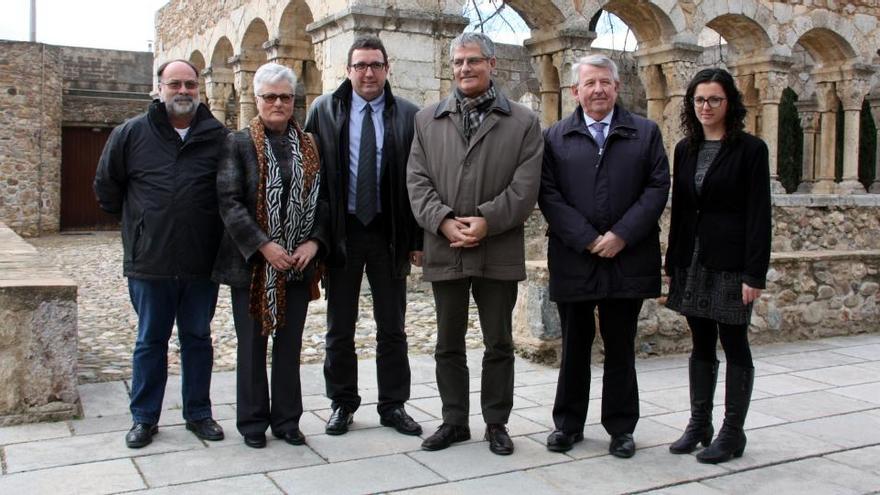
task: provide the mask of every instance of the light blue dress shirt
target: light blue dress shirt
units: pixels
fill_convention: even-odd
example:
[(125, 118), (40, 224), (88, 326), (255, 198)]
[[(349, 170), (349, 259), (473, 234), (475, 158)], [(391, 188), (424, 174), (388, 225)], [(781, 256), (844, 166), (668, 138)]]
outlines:
[(382, 159), (384, 136), (383, 112), (385, 99), (384, 92), (372, 101), (368, 102), (352, 90), (352, 99), (349, 118), (349, 165), (348, 198), (347, 208), (349, 213), (354, 214), (356, 209), (357, 180), (359, 161), (359, 151), (364, 114), (366, 105), (370, 104), (372, 108), (372, 117), (375, 129), (377, 154), (376, 161), (377, 171), (376, 175), (377, 181), (376, 188), (377, 196), (376, 201), (377, 211), (381, 211), (381, 196), (380, 191)]

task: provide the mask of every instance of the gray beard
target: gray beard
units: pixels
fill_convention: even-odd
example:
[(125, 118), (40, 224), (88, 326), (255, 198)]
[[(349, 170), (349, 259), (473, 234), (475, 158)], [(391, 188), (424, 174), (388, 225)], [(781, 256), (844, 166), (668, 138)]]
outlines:
[(165, 101), (166, 110), (171, 117), (186, 117), (194, 115), (199, 103), (198, 97), (191, 98), (182, 96), (176, 96), (170, 101)]

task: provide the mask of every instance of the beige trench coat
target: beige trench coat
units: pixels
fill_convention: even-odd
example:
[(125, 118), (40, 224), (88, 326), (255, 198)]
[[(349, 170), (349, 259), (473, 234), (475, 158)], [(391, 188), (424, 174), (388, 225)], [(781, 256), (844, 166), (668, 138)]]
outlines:
[[(522, 105), (511, 102), (499, 92), (495, 101), (469, 143), (464, 136), (460, 115), (453, 95), (418, 112), (416, 116), (415, 135), (408, 163), (407, 186), (414, 216), (424, 230), (424, 257), (423, 276), (426, 281), (453, 280), (471, 276), (502, 280), (525, 280), (524, 224), (536, 204), (540, 181), (543, 150), (543, 139), (537, 115)], [(482, 216), (488, 224), (488, 235), (475, 248), (450, 248), (450, 243), (439, 231), (440, 223), (451, 214), (455, 216)]]

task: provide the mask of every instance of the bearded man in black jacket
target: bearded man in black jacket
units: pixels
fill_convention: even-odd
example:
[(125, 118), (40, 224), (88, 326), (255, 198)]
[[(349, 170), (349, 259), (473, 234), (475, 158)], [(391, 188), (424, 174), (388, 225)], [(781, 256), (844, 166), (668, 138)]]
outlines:
[(186, 60), (173, 60), (158, 68), (159, 99), (152, 103), (147, 113), (126, 121), (111, 133), (98, 164), (94, 185), (100, 207), (109, 213), (122, 213), (123, 270), (128, 282), (130, 297), (138, 318), (138, 333), (133, 356), (130, 408), (134, 424), (125, 437), (129, 448), (140, 448), (150, 443), (157, 431), (167, 377), (168, 343), (176, 320), (180, 340), (183, 410), (186, 427), (204, 440), (221, 440), (224, 436), (222, 428), (213, 420), (209, 394), (213, 359), (210, 325), (216, 305), (218, 285), (210, 279), (222, 232), (216, 193), (216, 171), (227, 130), (199, 100), (198, 70)]

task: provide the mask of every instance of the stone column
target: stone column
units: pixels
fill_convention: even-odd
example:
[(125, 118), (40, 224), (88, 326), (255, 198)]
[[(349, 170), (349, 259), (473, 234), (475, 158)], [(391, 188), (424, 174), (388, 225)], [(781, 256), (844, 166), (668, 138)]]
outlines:
[(841, 100), (844, 111), (844, 123), (843, 166), (842, 180), (837, 186), (837, 191), (841, 194), (850, 194), (865, 193), (865, 188), (858, 180), (860, 121), (860, 114), (863, 100), (869, 89), (868, 80), (850, 79), (837, 83), (838, 96)]
[(229, 61), (233, 68), (235, 89), (238, 93), (239, 103), (239, 108), (238, 129), (242, 129), (248, 126), (250, 122), (257, 114), (255, 99), (252, 86), (253, 78), (255, 72), (258, 67), (257, 63), (244, 59), (239, 56), (233, 56)]
[(541, 81), (541, 94), (542, 124), (546, 127), (571, 113), (578, 105), (570, 95), (570, 86), (576, 83), (571, 73), (571, 69), (578, 59), (588, 54), (590, 45), (597, 35), (584, 26), (582, 27), (566, 27), (557, 29), (553, 28), (533, 31), (532, 36), (523, 43), (532, 58), (532, 63)]
[(452, 39), (463, 31), (469, 22), (464, 16), (442, 11), (443, 5), (435, 6), (436, 10), (412, 9), (405, 7), (390, 9), (350, 3), (346, 9), (331, 14), (308, 25), (307, 30), (314, 42), (315, 66), (320, 68), (321, 88), (336, 88), (345, 78), (346, 59), (348, 48), (357, 36), (368, 34), (378, 35), (389, 49), (389, 60), (391, 67), (389, 81), (395, 93), (420, 105), (432, 103), (449, 94), (452, 86), (452, 73), (449, 61), (449, 45)]
[(760, 115), (759, 96), (756, 90), (756, 77), (754, 73), (740, 74), (735, 75), (735, 79), (737, 87), (742, 94), (742, 101), (747, 110), (744, 123), (744, 131), (758, 136), (758, 120)]
[(796, 192), (801, 193), (811, 193), (816, 177), (816, 147), (817, 133), (819, 121), (819, 114), (816, 110), (816, 102), (809, 100), (803, 100), (795, 103), (801, 123), (803, 134), (803, 147), (802, 170), (801, 181)]
[(202, 72), (205, 82), (205, 88), (207, 103), (211, 111), (215, 118), (225, 125), (226, 123), (226, 106), (233, 91), (232, 74), (229, 69), (208, 67)]
[(535, 58), (537, 62), (540, 85), (541, 106), (542, 112), (541, 118), (543, 127), (549, 127), (560, 119), (560, 92), (559, 75), (557, 69), (553, 63), (553, 57), (550, 55), (541, 55)]
[(875, 179), (869, 189), (869, 193), (880, 194), (880, 91), (875, 90), (873, 94), (868, 97), (870, 103), (871, 111), (877, 133), (876, 136), (876, 142), (877, 148), (875, 156)]
[(787, 87), (788, 74), (781, 72), (764, 72), (755, 75), (755, 85), (758, 91), (759, 99), (761, 105), (760, 136), (768, 146), (769, 163), (771, 186), (771, 192), (781, 194), (786, 192), (779, 180), (778, 173), (778, 145), (779, 123), (779, 104), (781, 100), (783, 90)]
[(837, 106), (838, 102), (834, 82), (817, 83), (816, 97), (820, 114), (820, 129), (819, 148), (817, 153), (818, 163), (816, 169), (816, 180), (812, 188), (812, 193), (823, 194), (830, 194), (835, 192), (835, 161), (836, 139)]
[(646, 90), (647, 108), (647, 117), (656, 122), (661, 122), (666, 103), (666, 92), (665, 79), (661, 69), (660, 65), (654, 64), (655, 65), (641, 66), (638, 67), (640, 79)]
[[(696, 71), (696, 62), (702, 52), (702, 47), (683, 43), (671, 43), (638, 50), (635, 54), (639, 67), (656, 66), (660, 69), (646, 69), (646, 73), (639, 69), (643, 84), (649, 92), (649, 112), (660, 127), (663, 134), (665, 148), (670, 158), (670, 173), (674, 165), (671, 159), (675, 144), (683, 137), (680, 127), (680, 114), (688, 83)], [(661, 112), (660, 88), (664, 90), (662, 111)], [(646, 79), (646, 75), (651, 79)]]

